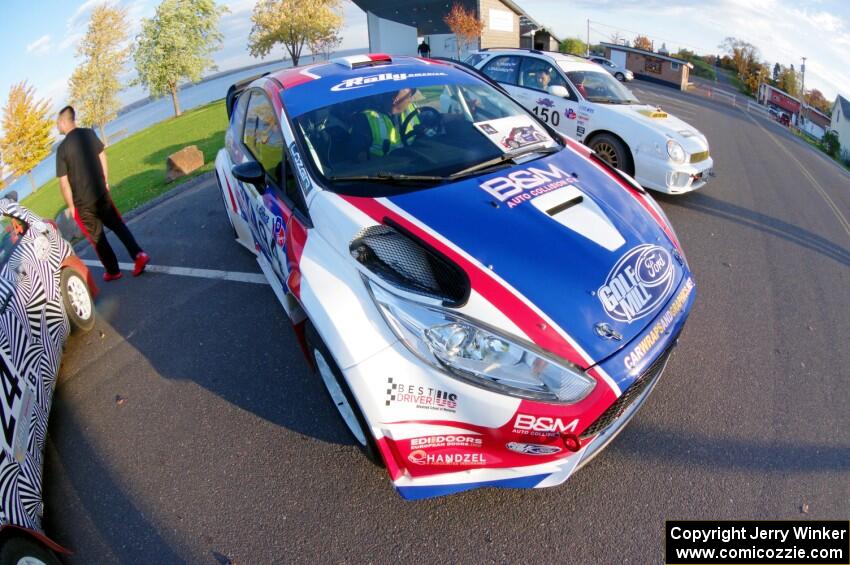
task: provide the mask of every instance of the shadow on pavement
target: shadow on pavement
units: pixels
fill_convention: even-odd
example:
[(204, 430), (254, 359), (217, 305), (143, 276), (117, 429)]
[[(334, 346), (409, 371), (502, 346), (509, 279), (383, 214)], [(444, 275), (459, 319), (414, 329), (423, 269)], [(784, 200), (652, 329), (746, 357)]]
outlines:
[(652, 194), (655, 199), (667, 205), (694, 210), (745, 226), (779, 238), (824, 256), (846, 266), (850, 266), (850, 251), (830, 241), (807, 230), (765, 214), (740, 206), (726, 202), (700, 192), (694, 192), (685, 199), (658, 194)]
[[(58, 538), (57, 541), (72, 551), (79, 547), (104, 550), (101, 544), (105, 544), (111, 554), (120, 562), (177, 563), (183, 561), (160, 534), (156, 526), (146, 519), (142, 512), (125, 494), (126, 490), (116, 479), (108, 463), (102, 459), (87, 438), (87, 432), (82, 429), (70, 406), (58, 395), (54, 401), (49, 422), (48, 447), (46, 454), (45, 468), (61, 476), (78, 495), (76, 499), (82, 507), (74, 513), (77, 517), (87, 519), (95, 527), (100, 540), (79, 540)], [(54, 480), (45, 480), (45, 498), (49, 505), (60, 504), (66, 508), (68, 503), (65, 489)], [(52, 522), (65, 520), (67, 516), (47, 511), (45, 515), (45, 531), (62, 535), (68, 528)], [(74, 554), (74, 562), (104, 562), (104, 555), (87, 555)]]
[(628, 436), (628, 441), (614, 441), (609, 447), (610, 452), (629, 457), (656, 458), (676, 464), (691, 466), (695, 465), (736, 470), (741, 469), (764, 472), (800, 473), (837, 472), (845, 473), (850, 471), (850, 446), (832, 446), (824, 444), (805, 444), (797, 442), (711, 437), (658, 428), (637, 420), (631, 424), (624, 434)]

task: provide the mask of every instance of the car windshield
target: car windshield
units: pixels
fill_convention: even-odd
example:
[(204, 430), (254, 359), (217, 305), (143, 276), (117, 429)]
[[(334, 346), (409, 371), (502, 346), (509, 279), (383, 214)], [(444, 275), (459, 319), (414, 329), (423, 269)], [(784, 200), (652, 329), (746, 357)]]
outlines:
[(382, 182), (386, 185), (424, 187), (504, 164), (514, 155), (535, 153), (534, 149), (549, 150), (558, 144), (527, 111), (491, 86), (481, 83), (431, 84), (417, 88), (399, 88), (348, 99), (297, 115), (293, 120), (295, 134), (300, 138), (316, 169), (331, 190), (359, 194)]
[(582, 70), (580, 71), (566, 71), (567, 76), (582, 96), (591, 102), (613, 104), (631, 104), (639, 102), (632, 92), (609, 74), (605, 72)]

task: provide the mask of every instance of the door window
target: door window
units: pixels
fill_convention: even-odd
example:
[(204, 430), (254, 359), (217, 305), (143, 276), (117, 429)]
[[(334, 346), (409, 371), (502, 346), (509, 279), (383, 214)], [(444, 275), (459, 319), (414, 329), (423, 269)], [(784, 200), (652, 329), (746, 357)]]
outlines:
[(243, 136), (243, 143), (253, 156), (262, 166), (266, 173), (278, 187), (282, 186), (284, 175), (283, 167), (284, 144), (282, 133), (277, 121), (273, 105), (262, 92), (253, 91), (248, 105)]
[(7, 215), (0, 216), (0, 227), (2, 227), (2, 233), (0, 233), (0, 265), (5, 264), (13, 251), (19, 240), (26, 232), (28, 228), (27, 224), (21, 220)]
[(520, 64), (520, 58), (517, 56), (502, 56), (496, 58), (491, 61), (483, 68), (483, 72), (495, 81), (508, 84), (517, 84), (517, 75)]
[(520, 75), (520, 80), (519, 85), (523, 87), (546, 92), (550, 86), (563, 86), (567, 88), (566, 82), (558, 70), (544, 60), (531, 57), (523, 57)]

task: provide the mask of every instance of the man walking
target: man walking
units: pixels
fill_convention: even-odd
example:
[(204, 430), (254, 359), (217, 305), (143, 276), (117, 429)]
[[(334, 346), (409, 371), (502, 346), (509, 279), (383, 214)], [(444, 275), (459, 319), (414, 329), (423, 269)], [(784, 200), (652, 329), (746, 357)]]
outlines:
[(106, 237), (104, 227), (111, 229), (123, 243), (134, 262), (133, 276), (138, 276), (143, 272), (150, 258), (138, 245), (112, 201), (107, 178), (108, 167), (103, 145), (92, 129), (76, 127), (75, 112), (71, 106), (67, 106), (58, 113), (57, 128), (65, 137), (58, 147), (56, 155), (56, 175), (59, 179), (61, 192), (70, 212), (94, 248), (106, 271), (102, 278), (108, 282), (121, 278), (122, 274), (115, 254)]
[(430, 46), (427, 39), (424, 39), (417, 48), (417, 50), (420, 56), (426, 58), (430, 57), (431, 49), (430, 51)]

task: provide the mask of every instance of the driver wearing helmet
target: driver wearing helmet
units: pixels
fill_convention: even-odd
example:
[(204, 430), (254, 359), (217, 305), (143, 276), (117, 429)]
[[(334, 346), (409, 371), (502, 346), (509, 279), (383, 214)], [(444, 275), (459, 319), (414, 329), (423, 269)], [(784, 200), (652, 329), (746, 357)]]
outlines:
[[(417, 91), (412, 88), (403, 88), (399, 91), (386, 93), (376, 96), (378, 109), (366, 109), (358, 115), (365, 117), (368, 132), (361, 132), (361, 137), (368, 137), (370, 142), (368, 148), (369, 156), (383, 156), (403, 145), (403, 133), (410, 133), (420, 122), (417, 112), (418, 107), (412, 100)], [(353, 128), (354, 134), (359, 129), (363, 129), (361, 120), (356, 119)]]

